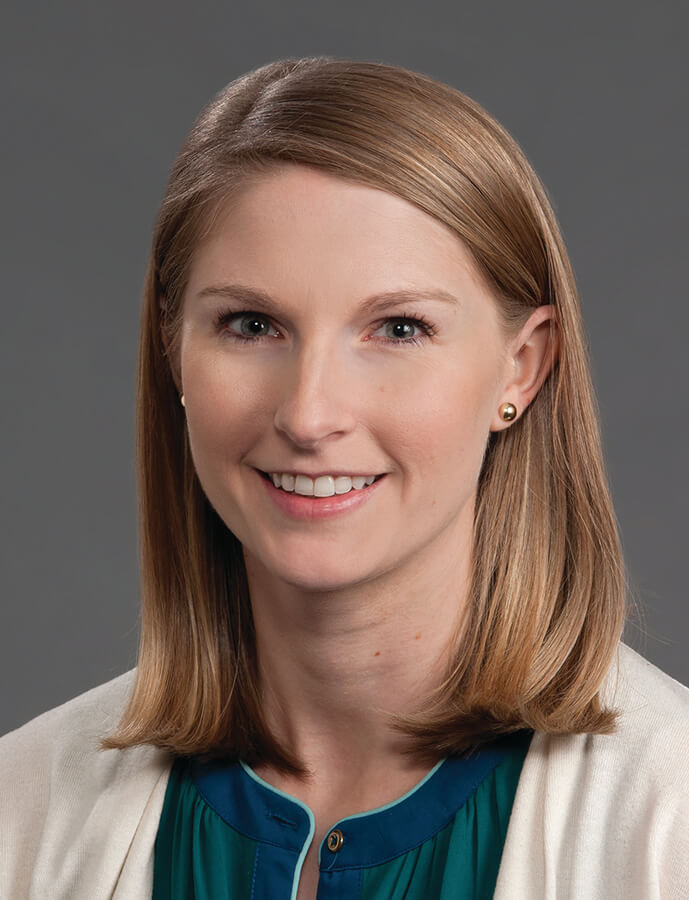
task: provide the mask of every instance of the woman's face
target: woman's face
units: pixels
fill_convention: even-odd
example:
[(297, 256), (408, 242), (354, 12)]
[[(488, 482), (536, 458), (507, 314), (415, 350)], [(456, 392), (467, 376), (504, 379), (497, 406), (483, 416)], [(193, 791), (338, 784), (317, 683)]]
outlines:
[[(442, 224), (399, 197), (289, 163), (251, 182), (223, 213), (209, 237), (197, 248), (185, 294), (179, 362), (192, 455), (200, 482), (210, 502), (264, 575), (306, 590), (331, 590), (374, 579), (404, 564), (422, 570), (441, 545), (456, 555), (471, 530), (476, 486), (489, 431), (508, 426), (497, 414), (510, 366), (493, 301), (460, 241)], [(265, 480), (258, 472), (386, 474), (360, 496), (336, 494), (335, 500), (291, 498), (300, 511), (284, 507), (285, 493)], [(376, 307), (370, 298), (393, 292), (421, 292), (423, 297), (403, 298)], [(362, 501), (325, 515), (344, 496)], [(405, 317), (426, 320), (431, 333), (419, 322), (399, 321)]]

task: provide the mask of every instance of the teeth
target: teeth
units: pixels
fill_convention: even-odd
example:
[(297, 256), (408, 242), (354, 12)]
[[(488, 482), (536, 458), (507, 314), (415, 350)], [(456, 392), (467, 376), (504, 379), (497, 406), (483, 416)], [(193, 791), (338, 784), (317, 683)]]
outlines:
[(270, 473), (270, 477), (277, 488), (307, 496), (325, 497), (346, 493), (353, 489), (357, 490), (369, 485), (375, 480), (376, 475), (364, 476), (320, 476), (314, 480), (308, 476), (300, 474), (296, 475), (276, 473)]

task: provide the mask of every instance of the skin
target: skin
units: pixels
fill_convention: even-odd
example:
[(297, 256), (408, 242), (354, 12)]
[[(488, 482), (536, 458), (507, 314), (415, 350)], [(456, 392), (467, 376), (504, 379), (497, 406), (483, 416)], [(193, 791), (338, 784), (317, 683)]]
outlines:
[[(520, 416), (536, 394), (557, 355), (558, 340), (550, 341), (546, 321), (555, 315), (551, 305), (537, 308), (517, 335), (507, 338), (499, 327), (495, 302), (464, 245), (448, 228), (401, 198), (302, 166), (287, 164), (254, 180), (221, 215), (209, 237), (196, 250), (185, 295), (176, 381), (184, 397), (192, 454), (199, 479), (211, 503), (243, 545), (255, 620), (266, 716), (275, 733), (305, 762), (311, 775), (305, 779), (284, 776), (263, 765), (255, 768), (263, 779), (307, 803), (315, 813), (316, 831), (300, 880), (299, 900), (316, 897), (318, 845), (337, 819), (390, 802), (414, 786), (430, 768), (403, 755), (401, 739), (386, 724), (388, 714), (418, 711), (425, 693), (441, 679), (451, 639), (461, 627), (471, 565), (472, 520), (477, 483), (489, 432), (512, 427), (498, 415), (501, 403), (513, 402)], [(274, 505), (253, 466), (267, 471), (340, 469), (358, 474), (388, 473), (374, 496), (358, 509), (319, 523), (290, 519)], [(233, 282), (258, 288), (272, 296), (276, 311), (266, 315), (263, 339), (245, 344), (232, 341), (227, 332), (250, 334), (251, 315), (215, 325), (218, 312), (251, 310), (249, 303), (198, 295), (207, 286)], [(383, 312), (360, 313), (360, 302), (374, 293), (400, 288), (445, 290), (460, 300), (456, 307), (434, 300), (405, 302)], [(427, 338), (416, 324), (400, 335), (398, 317), (422, 313), (437, 332)], [(421, 337), (421, 345), (403, 343), (406, 336)]]

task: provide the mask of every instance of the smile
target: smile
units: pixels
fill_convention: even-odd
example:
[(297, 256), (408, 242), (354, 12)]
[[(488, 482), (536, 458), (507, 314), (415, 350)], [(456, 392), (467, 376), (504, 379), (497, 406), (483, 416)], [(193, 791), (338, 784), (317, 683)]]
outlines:
[[(313, 495), (305, 495), (276, 485), (269, 474), (255, 469), (275, 507), (281, 512), (291, 518), (314, 521), (329, 518), (359, 509), (376, 494), (387, 473), (375, 476), (373, 481), (358, 488), (353, 486), (343, 493), (334, 493), (321, 496)], [(306, 477), (307, 482), (312, 480), (305, 476), (296, 476), (296, 478)], [(350, 481), (345, 475), (340, 477)], [(332, 480), (332, 476), (323, 476)]]
[(323, 475), (313, 479), (307, 475), (283, 473), (262, 473), (264, 476), (271, 479), (275, 487), (288, 492), (306, 496), (321, 498), (345, 494), (352, 490), (361, 490), (368, 486), (382, 476), (337, 476)]

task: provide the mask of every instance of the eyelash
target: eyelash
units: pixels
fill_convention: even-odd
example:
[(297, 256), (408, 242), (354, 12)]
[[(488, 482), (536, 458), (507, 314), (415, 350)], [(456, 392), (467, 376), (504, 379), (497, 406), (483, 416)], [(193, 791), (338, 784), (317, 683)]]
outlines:
[[(397, 339), (389, 338), (382, 338), (383, 342), (394, 345), (421, 345), (436, 333), (435, 327), (421, 313), (408, 315), (389, 317), (381, 321), (380, 325), (390, 321), (410, 323), (419, 326), (423, 332), (423, 336)], [(214, 324), (218, 330), (223, 330), (231, 319), (251, 316), (268, 322), (271, 320), (266, 315), (249, 310), (231, 311), (219, 311)], [(249, 337), (225, 330), (224, 337), (242, 343), (253, 343), (265, 339), (267, 335), (260, 335)]]

